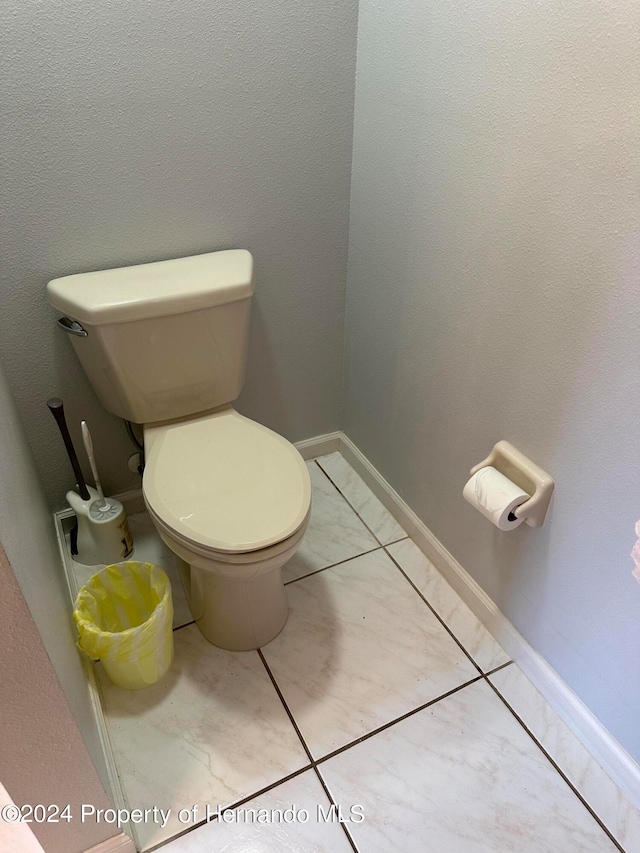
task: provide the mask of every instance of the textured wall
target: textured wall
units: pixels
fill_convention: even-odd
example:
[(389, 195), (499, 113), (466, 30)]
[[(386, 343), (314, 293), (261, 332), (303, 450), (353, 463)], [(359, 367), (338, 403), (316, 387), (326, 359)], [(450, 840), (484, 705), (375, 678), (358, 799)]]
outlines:
[(106, 487), (111, 491), (140, 485), (125, 466), (132, 450), (121, 423), (101, 409), (44, 297), (44, 285), (55, 276), (232, 247), (247, 247), (255, 253), (257, 282), (248, 376), (239, 409), (295, 441), (339, 427), (357, 1), (319, 0), (311, 4), (288, 0), (205, 1), (135, 0), (9, 0), (0, 8), (0, 114), (0, 239), (2, 247), (0, 353), (15, 394), (51, 501), (59, 507), (73, 478), (44, 400), (54, 393), (64, 398), (76, 438), (81, 417), (89, 420)]
[[(76, 643), (76, 632), (72, 622), (68, 588), (64, 576), (53, 523), (16, 408), (4, 374), (0, 367), (0, 543), (8, 557), (55, 671), (104, 785), (108, 785), (105, 762), (90, 702), (88, 687)], [(22, 670), (11, 673), (12, 681), (24, 680), (20, 690), (34, 702), (33, 691), (35, 684), (44, 704), (47, 700), (47, 688), (40, 686), (33, 667), (45, 666), (36, 660), (41, 651), (39, 645), (31, 656), (26, 647), (22, 648), (21, 662)], [(3, 716), (5, 699), (10, 700), (12, 691), (0, 674)], [(4, 774), (4, 762), (0, 762), (2, 780), (13, 797), (17, 797)], [(0, 659), (4, 654), (4, 645), (0, 639)], [(5, 618), (0, 614), (0, 627)], [(0, 593), (0, 605), (5, 600)]]
[[(635, 520), (640, 517), (640, 374), (638, 357), (640, 245), (640, 55), (637, 48), (640, 8), (633, 0), (520, 3), (467, 0), (457, 3), (410, 0), (360, 0), (347, 318), (345, 430), (521, 631), (638, 761), (640, 757), (640, 588), (630, 573)], [(558, 483), (551, 516), (543, 529), (498, 532), (461, 498), (468, 470), (504, 437), (552, 473)]]
[[(69, 803), (73, 820), (56, 823), (32, 823), (32, 828), (47, 853), (79, 853), (116, 834), (113, 827), (106, 824), (82, 823), (78, 818), (82, 802), (92, 804), (99, 808), (109, 808), (109, 803), (99, 781), (30, 612), (5, 554), (0, 545), (0, 682), (2, 686), (2, 739), (0, 743), (0, 762), (3, 783), (16, 804), (57, 804), (61, 810)], [(15, 849), (31, 850), (26, 841), (20, 849), (16, 843)], [(6, 851), (1, 838), (0, 845)]]

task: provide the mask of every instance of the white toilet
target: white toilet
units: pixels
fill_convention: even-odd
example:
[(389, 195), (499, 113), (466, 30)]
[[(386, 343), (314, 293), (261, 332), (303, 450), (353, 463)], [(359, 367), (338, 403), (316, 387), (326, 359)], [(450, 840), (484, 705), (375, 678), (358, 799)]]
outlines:
[(145, 503), (161, 538), (179, 558), (185, 590), (194, 617), (205, 638), (219, 647), (237, 650), (255, 649), (275, 637), (286, 623), (288, 607), (280, 569), (295, 553), (308, 526), (311, 498), (309, 474), (297, 449), (281, 436), (236, 412), (231, 405), (242, 389), (248, 341), (248, 324), (253, 286), (253, 258), (247, 250), (230, 250), (173, 260), (71, 276), (50, 281), (47, 290), (50, 303), (65, 316), (58, 322), (70, 335), (77, 355), (104, 407), (123, 419), (144, 425), (145, 467), (142, 486)]

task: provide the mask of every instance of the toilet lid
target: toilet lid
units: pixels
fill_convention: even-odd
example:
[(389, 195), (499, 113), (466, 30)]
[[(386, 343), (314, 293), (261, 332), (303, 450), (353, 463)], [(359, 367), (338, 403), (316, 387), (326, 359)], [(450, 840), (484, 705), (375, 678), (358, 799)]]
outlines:
[(230, 409), (221, 412), (164, 426), (145, 428), (145, 446), (149, 448), (144, 471), (143, 492), (150, 509), (170, 528), (189, 540), (217, 551), (242, 552), (255, 550), (278, 543), (297, 531), (307, 516), (311, 496), (309, 475), (302, 457), (286, 439)]

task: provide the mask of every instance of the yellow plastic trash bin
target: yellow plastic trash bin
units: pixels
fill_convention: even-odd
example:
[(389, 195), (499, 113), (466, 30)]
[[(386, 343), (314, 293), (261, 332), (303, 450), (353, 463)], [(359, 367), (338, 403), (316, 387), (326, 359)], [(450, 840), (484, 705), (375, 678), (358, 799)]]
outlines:
[(80, 590), (76, 599), (73, 616), (79, 634), (78, 647), (93, 660), (101, 660), (103, 667), (114, 684), (127, 689), (138, 689), (152, 685), (165, 674), (173, 660), (173, 609), (170, 580), (162, 569), (150, 563), (130, 561), (109, 566), (92, 576)]

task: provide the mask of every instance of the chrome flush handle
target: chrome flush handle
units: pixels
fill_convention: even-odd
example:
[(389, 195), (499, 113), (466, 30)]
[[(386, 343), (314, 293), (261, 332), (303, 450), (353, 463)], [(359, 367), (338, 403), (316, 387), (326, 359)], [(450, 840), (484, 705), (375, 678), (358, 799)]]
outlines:
[(57, 320), (57, 325), (66, 332), (75, 336), (84, 337), (88, 336), (88, 332), (84, 329), (80, 323), (67, 317), (63, 317)]

